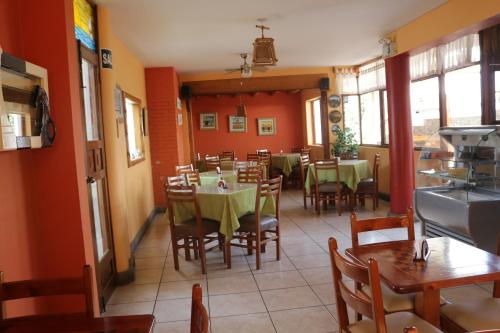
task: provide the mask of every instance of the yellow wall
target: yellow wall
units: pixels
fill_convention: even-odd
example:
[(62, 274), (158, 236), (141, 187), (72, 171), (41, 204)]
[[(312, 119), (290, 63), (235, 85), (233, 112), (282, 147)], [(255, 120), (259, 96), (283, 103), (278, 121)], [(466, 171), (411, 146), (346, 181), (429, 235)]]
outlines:
[(104, 6), (98, 6), (98, 26), (100, 47), (112, 49), (113, 65), (113, 70), (101, 70), (101, 88), (107, 161), (108, 165), (108, 178), (114, 240), (118, 272), (124, 271), (129, 268), (130, 244), (140, 228), (154, 208), (150, 148), (149, 137), (144, 138), (146, 160), (132, 166), (128, 167), (125, 128), (123, 122), (116, 124), (114, 106), (114, 88), (117, 84), (126, 92), (141, 100), (142, 108), (147, 106), (146, 99), (144, 65), (115, 37), (111, 28), (108, 12)]

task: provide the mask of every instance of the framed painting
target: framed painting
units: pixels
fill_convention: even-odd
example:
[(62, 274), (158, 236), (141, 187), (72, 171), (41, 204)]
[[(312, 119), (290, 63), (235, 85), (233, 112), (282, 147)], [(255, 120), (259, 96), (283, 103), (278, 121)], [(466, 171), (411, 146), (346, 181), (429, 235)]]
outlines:
[(247, 132), (247, 119), (246, 117), (234, 116), (229, 116), (229, 132), (233, 132), (238, 133)]
[(258, 118), (257, 120), (258, 134), (259, 136), (274, 135), (276, 134), (276, 129), (275, 118)]
[(217, 113), (201, 113), (200, 116), (200, 130), (214, 130), (218, 129)]

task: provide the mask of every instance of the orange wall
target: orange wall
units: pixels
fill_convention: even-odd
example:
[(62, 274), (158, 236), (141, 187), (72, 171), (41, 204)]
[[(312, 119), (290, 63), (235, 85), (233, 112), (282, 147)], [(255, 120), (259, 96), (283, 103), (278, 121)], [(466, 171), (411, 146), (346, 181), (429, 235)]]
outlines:
[[(240, 102), (239, 97), (222, 96), (218, 98), (209, 96), (198, 97), (193, 99), (192, 103), (194, 136), (196, 152), (198, 152), (203, 156), (207, 154), (218, 154), (225, 150), (234, 150), (237, 157), (241, 160), (246, 160), (246, 153), (254, 153), (257, 148), (267, 148), (273, 152), (290, 151), (292, 147), (302, 146), (302, 119), (300, 99), (300, 94), (277, 93), (271, 96), (265, 93), (260, 93), (253, 97), (249, 95), (243, 95), (243, 99), (247, 112), (247, 133), (229, 133), (229, 115), (235, 115), (235, 108)], [(276, 136), (257, 136), (257, 118), (266, 118), (273, 116), (276, 120)], [(200, 113), (216, 112), (218, 116), (218, 130), (200, 130)]]
[[(84, 145), (83, 141), (77, 54), (73, 30), (72, 0), (63, 0), (44, 2), (33, 0), (4, 0), (0, 6), (0, 42), (5, 50), (47, 69), (49, 78), (49, 92), (52, 115), (58, 130), (58, 136), (53, 147), (39, 150), (0, 153), (0, 228), (0, 269), (5, 272), (7, 281), (21, 279), (82, 275), (82, 264), (94, 262), (91, 240), (91, 231), (84, 170)], [(54, 311), (69, 311), (82, 310), (82, 301), (39, 303), (43, 310)], [(6, 307), (8, 316), (30, 313), (39, 309), (25, 303)]]

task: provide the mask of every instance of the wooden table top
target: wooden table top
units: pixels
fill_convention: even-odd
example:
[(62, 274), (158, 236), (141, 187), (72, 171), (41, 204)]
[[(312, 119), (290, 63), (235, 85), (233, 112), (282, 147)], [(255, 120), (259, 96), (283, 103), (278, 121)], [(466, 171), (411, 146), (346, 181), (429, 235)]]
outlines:
[(154, 315), (111, 316), (111, 317), (92, 318), (69, 316), (62, 315), (60, 316), (54, 316), (18, 321), (15, 320), (11, 321), (0, 322), (0, 332), (17, 333), (33, 333), (37, 332), (44, 333), (64, 333), (62, 332), (82, 333), (151, 333), (153, 328), (154, 319)]
[(500, 280), (500, 257), (462, 242), (446, 237), (427, 239), (431, 253), (426, 262), (413, 262), (414, 245), (415, 241), (394, 241), (360, 246), (355, 249), (351, 248), (346, 250), (347, 256), (360, 263), (367, 265), (369, 258), (377, 260), (381, 277), (388, 286), (397, 293), (406, 293), (417, 292), (496, 280)]

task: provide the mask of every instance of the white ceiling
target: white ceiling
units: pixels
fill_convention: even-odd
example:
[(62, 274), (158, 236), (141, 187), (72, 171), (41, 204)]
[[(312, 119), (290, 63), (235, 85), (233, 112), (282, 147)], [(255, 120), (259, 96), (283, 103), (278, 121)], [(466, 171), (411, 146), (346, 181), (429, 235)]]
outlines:
[(445, 0), (240, 0), (97, 0), (97, 4), (105, 4), (109, 9), (113, 29), (116, 36), (149, 67), (156, 66), (174, 66), (180, 72), (215, 71), (240, 66), (240, 52), (251, 52), (253, 40), (260, 35), (255, 26), (258, 18), (265, 17), (271, 29), (265, 36), (274, 37), (279, 67), (307, 67), (357, 64), (381, 55), (380, 37), (402, 26), (421, 15), (446, 2)]

